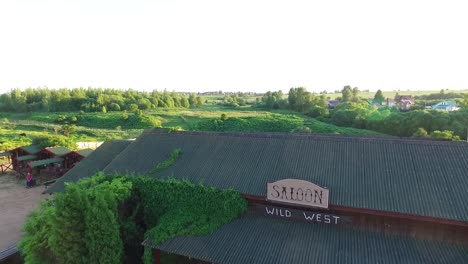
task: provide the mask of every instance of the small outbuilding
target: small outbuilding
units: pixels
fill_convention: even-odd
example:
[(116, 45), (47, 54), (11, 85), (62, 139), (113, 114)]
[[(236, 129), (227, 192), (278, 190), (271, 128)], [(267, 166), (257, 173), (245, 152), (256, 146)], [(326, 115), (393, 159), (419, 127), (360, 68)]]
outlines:
[(43, 182), (44, 180), (48, 180), (62, 176), (65, 172), (64, 163), (64, 156), (72, 151), (65, 147), (48, 147), (39, 151), (35, 156), (36, 156), (35, 160), (27, 163), (28, 172), (32, 173), (36, 178), (41, 178)]
[(31, 160), (33, 160), (37, 159), (36, 153), (37, 154), (42, 149), (38, 146), (34, 145), (30, 145), (28, 146), (24, 146), (13, 149), (7, 152), (11, 153), (11, 163), (14, 170), (21, 174), (25, 171), (27, 162)]

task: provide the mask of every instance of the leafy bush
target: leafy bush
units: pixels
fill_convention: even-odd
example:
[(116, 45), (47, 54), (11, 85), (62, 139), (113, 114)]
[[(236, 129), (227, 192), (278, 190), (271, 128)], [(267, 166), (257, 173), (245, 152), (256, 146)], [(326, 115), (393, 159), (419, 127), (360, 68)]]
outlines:
[(75, 184), (68, 184), (65, 193), (56, 194), (54, 198), (42, 204), (38, 210), (31, 213), (25, 225), (25, 235), (18, 245), (24, 257), (26, 263), (121, 263), (123, 258), (123, 245), (120, 235), (120, 231), (118, 223), (117, 205), (129, 197), (132, 186), (130, 182), (119, 179), (106, 180), (104, 175), (100, 174), (94, 177), (83, 180)]
[(203, 121), (197, 124), (196, 129), (204, 131), (244, 131), (273, 132), (289, 132), (298, 127), (303, 125), (303, 119), (293, 115), (289, 115), (269, 114), (264, 116), (246, 117), (232, 117), (225, 119), (224, 118), (218, 119), (214, 119), (207, 121)]
[(120, 111), (121, 109), (120, 105), (116, 103), (110, 103), (107, 108), (110, 111)]
[(41, 136), (37, 137), (32, 140), (32, 144), (39, 146), (41, 148), (60, 146), (66, 147), (70, 149), (76, 149), (77, 147), (76, 143), (72, 138), (60, 135), (52, 135), (50, 136)]
[(455, 136), (453, 135), (453, 131), (446, 130), (442, 131), (435, 130), (429, 135), (433, 138), (439, 139), (443, 139), (455, 141), (459, 141), (460, 139), (460, 137), (459, 136)]
[(138, 110), (138, 105), (136, 104), (130, 104), (127, 106), (127, 110), (131, 112), (133, 112), (137, 110)]
[(152, 116), (144, 114), (139, 115), (124, 113), (115, 113), (110, 112), (105, 114), (101, 113), (91, 113), (83, 115), (80, 115), (76, 124), (82, 126), (94, 128), (113, 129), (119, 125), (122, 129), (140, 129), (157, 127), (161, 127), (162, 123), (160, 118), (156, 116)]

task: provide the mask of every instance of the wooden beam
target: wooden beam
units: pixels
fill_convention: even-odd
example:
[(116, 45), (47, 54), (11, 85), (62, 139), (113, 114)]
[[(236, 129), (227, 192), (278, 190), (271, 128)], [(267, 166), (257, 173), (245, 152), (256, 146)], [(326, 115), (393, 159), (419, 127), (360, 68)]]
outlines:
[(156, 249), (152, 249), (153, 256), (154, 262), (154, 264), (161, 264), (161, 260), (160, 258), (161, 254), (160, 250)]

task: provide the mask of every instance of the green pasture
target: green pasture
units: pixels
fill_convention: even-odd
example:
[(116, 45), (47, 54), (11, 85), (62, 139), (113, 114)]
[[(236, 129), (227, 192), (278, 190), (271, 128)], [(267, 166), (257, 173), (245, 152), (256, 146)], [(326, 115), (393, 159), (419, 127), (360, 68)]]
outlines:
[[(111, 139), (125, 139), (136, 138), (147, 128), (159, 127), (173, 129), (215, 131), (252, 131), (289, 132), (293, 130), (301, 132), (364, 135), (375, 135), (380, 133), (360, 129), (339, 127), (287, 110), (279, 110), (267, 111), (250, 106), (234, 107), (228, 107), (216, 104), (207, 104), (201, 107), (188, 109), (184, 108), (164, 108), (148, 111), (138, 116), (132, 113), (117, 112), (97, 113), (64, 112), (58, 113), (44, 113), (40, 112), (28, 113), (0, 113), (0, 119), (5, 121), (0, 122), (0, 150), (6, 150), (18, 146), (30, 144), (34, 137), (57, 135), (63, 134), (61, 130), (64, 125), (75, 125), (75, 130), (70, 136), (75, 141), (105, 141)], [(222, 114), (226, 115), (222, 122), (221, 118)]]

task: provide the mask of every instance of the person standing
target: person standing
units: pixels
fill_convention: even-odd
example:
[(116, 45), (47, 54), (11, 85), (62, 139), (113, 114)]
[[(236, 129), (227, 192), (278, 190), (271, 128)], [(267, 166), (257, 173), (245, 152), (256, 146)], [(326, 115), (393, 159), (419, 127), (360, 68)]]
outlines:
[(31, 173), (29, 171), (26, 176), (26, 187), (28, 188), (32, 188), (33, 186), (33, 178)]

